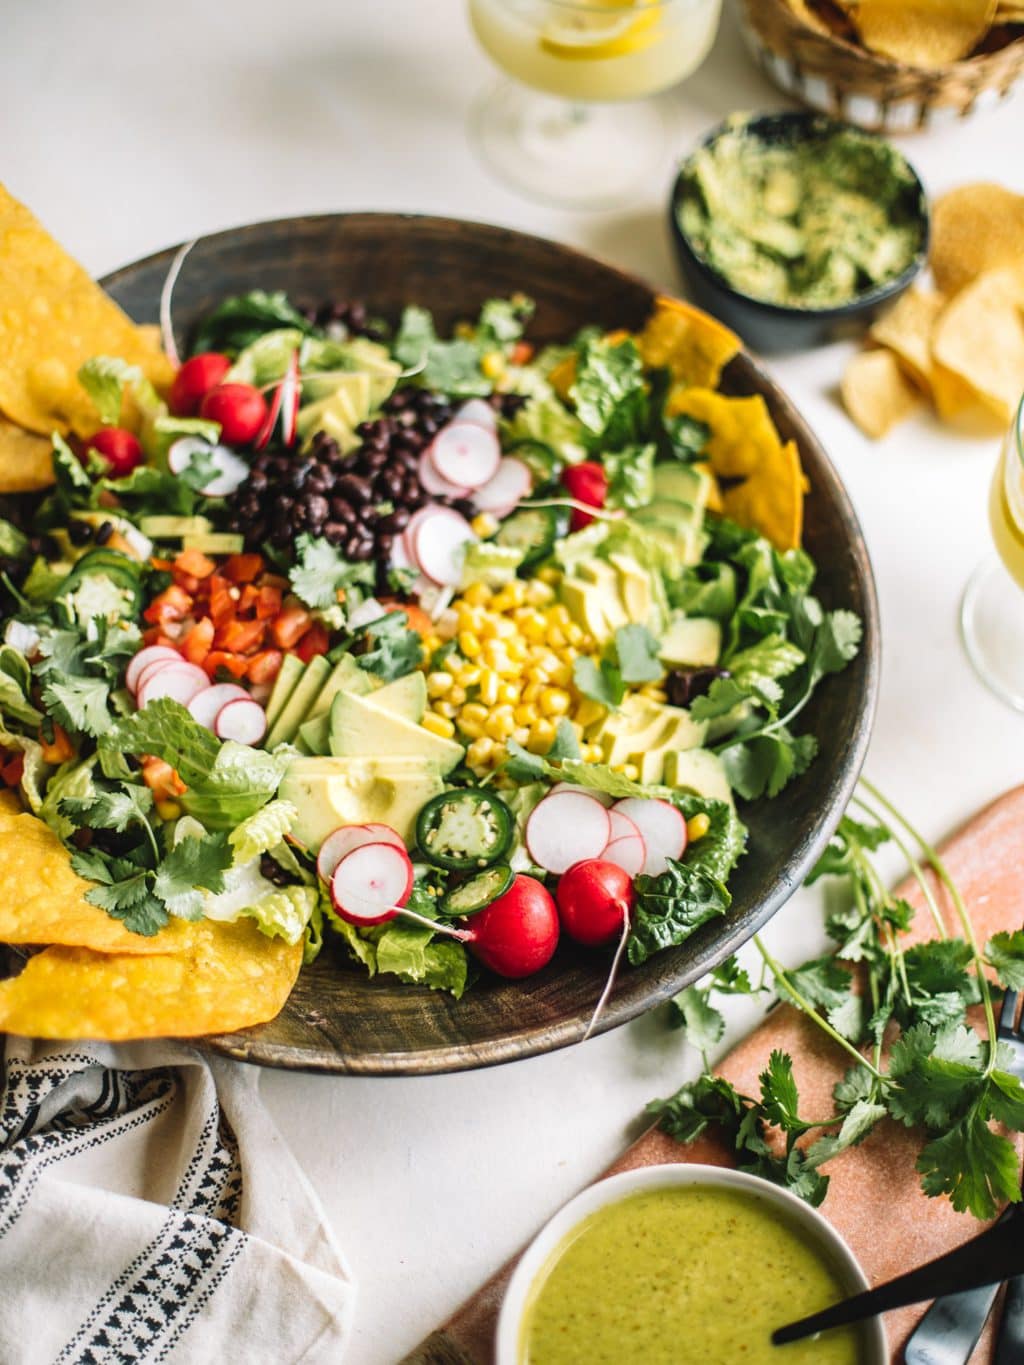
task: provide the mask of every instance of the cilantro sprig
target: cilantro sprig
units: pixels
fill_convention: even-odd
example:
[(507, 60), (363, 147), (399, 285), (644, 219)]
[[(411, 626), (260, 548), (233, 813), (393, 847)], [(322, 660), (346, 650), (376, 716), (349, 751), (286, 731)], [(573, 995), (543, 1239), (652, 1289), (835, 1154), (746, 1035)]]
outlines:
[[(982, 950), (960, 893), (936, 851), (873, 785), (864, 779), (855, 803), (868, 819), (845, 817), (808, 880), (837, 877), (847, 885), (847, 905), (830, 913), (825, 924), (837, 953), (787, 970), (755, 935), (764, 972), (757, 984), (731, 959), (704, 984), (681, 991), (670, 1005), (669, 1018), (704, 1055), (704, 1073), (671, 1096), (647, 1106), (665, 1130), (685, 1143), (714, 1127), (736, 1151), (739, 1166), (782, 1184), (816, 1205), (825, 1197), (829, 1177), (820, 1169), (841, 1152), (863, 1141), (884, 1118), (921, 1130), (925, 1138), (916, 1164), (925, 1194), (949, 1197), (954, 1208), (988, 1220), (1002, 1203), (1021, 1199), (1019, 1162), (1012, 1142), (992, 1125), (1024, 1132), (1024, 1085), (1008, 1070), (1009, 1054), (997, 1041), (989, 968), (1006, 988), (1019, 989), (1024, 981), (1024, 931), (998, 933)], [(725, 1023), (714, 996), (770, 990), (800, 1011), (849, 1057), (852, 1065), (833, 1091), (834, 1113), (824, 1117), (802, 1115), (792, 1058), (774, 1050), (759, 1078), (760, 1094), (747, 1096), (710, 1071), (708, 1055), (724, 1035)], [(904, 945), (897, 936), (911, 923), (911, 907), (887, 891), (873, 858), (880, 848), (891, 841), (906, 854), (939, 936), (922, 944)], [(924, 870), (926, 866), (948, 893), (962, 933), (949, 935)], [(971, 1028), (968, 1007), (981, 1003), (984, 1030)], [(771, 1140), (773, 1131), (783, 1134), (782, 1154)]]

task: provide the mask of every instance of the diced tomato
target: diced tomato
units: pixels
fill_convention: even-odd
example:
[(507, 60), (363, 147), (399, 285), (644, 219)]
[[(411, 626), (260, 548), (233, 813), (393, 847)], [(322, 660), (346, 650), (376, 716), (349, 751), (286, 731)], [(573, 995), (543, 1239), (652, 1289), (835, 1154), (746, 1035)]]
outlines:
[(514, 365), (520, 366), (529, 363), (533, 356), (534, 352), (534, 348), (532, 344), (524, 341), (519, 341), (512, 346), (509, 356), (510, 362)]
[(284, 654), (279, 650), (269, 649), (261, 651), (250, 657), (246, 671), (246, 676), (250, 682), (257, 685), (270, 683), (274, 681), (280, 669)]
[(208, 618), (202, 618), (188, 631), (178, 645), (185, 659), (189, 662), (195, 664), (202, 664), (209, 652), (213, 644), (215, 629), (212, 619)]
[(24, 753), (20, 751), (9, 756), (0, 768), (0, 778), (7, 787), (15, 787), (20, 783), (24, 767)]
[(216, 627), (235, 617), (236, 600), (232, 595), (232, 586), (228, 580), (218, 575), (214, 575), (207, 581), (209, 586), (209, 602), (210, 614)]
[(237, 603), (237, 611), (239, 615), (246, 616), (251, 615), (255, 608), (259, 598), (259, 589), (249, 582), (240, 588), (240, 596)]
[(304, 663), (308, 663), (313, 656), (325, 654), (329, 646), (329, 635), (323, 624), (315, 623), (305, 633), (294, 651)]
[(174, 577), (175, 583), (191, 596), (195, 596), (199, 592), (201, 584), (201, 580), (191, 575), (176, 571)]
[(63, 728), (57, 722), (53, 722), (53, 742), (48, 742), (42, 732), (40, 732), (41, 755), (44, 761), (51, 764), (59, 765), (74, 757), (75, 749), (69, 737)]
[(293, 650), (304, 634), (309, 630), (313, 623), (311, 613), (305, 608), (297, 604), (291, 604), (284, 607), (271, 625), (270, 630), (275, 643), (285, 650)]
[(269, 620), (277, 616), (281, 610), (283, 597), (281, 588), (261, 584), (258, 590), (258, 599), (256, 603), (256, 614), (258, 620)]
[(167, 800), (181, 795), (188, 789), (174, 768), (167, 762), (155, 756), (150, 755), (143, 758), (141, 766), (143, 780), (153, 792), (155, 801)]
[(142, 634), (142, 641), (145, 646), (158, 645), (169, 646), (173, 648), (179, 648), (179, 642), (165, 633), (159, 625), (148, 627)]
[(153, 569), (163, 572), (171, 572), (174, 568), (174, 562), (171, 560), (153, 557), (150, 558), (150, 564)]
[(249, 653), (262, 643), (267, 628), (264, 622), (256, 621), (245, 621), (236, 619), (226, 622), (217, 628), (214, 642), (218, 648), (234, 653)]
[(177, 555), (174, 561), (174, 570), (200, 580), (207, 578), (216, 570), (216, 563), (198, 549), (190, 548), (182, 551)]
[(425, 637), (435, 633), (436, 629), (428, 614), (420, 607), (414, 604), (397, 602), (388, 600), (380, 604), (390, 613), (402, 611), (406, 614), (408, 627)]
[(258, 554), (237, 554), (229, 557), (221, 568), (221, 572), (234, 583), (239, 584), (251, 583), (259, 576), (263, 566), (263, 558)]
[(144, 618), (151, 623), (161, 625), (171, 621), (179, 621), (189, 614), (193, 605), (192, 597), (177, 584), (171, 584), (154, 598), (143, 614)]
[(219, 672), (223, 670), (236, 680), (245, 676), (250, 660), (241, 655), (218, 649), (212, 651), (206, 656), (202, 666), (210, 678), (215, 680)]
[(268, 573), (263, 575), (260, 581), (260, 585), (264, 587), (273, 587), (281, 590), (282, 592), (289, 587), (289, 580), (285, 577), (278, 575)]

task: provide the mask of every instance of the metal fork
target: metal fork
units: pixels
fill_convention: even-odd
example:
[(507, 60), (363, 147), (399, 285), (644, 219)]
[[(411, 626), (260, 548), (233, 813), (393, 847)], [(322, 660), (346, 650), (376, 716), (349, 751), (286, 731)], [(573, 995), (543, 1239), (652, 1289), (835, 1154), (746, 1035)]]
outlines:
[[(965, 1365), (974, 1350), (1001, 1287), (997, 1284), (941, 1297), (935, 1301), (908, 1340), (904, 1353), (905, 1365)], [(1024, 1275), (1008, 1281), (993, 1365), (1020, 1365), (1024, 1360)], [(999, 1041), (1007, 1044), (1014, 1053), (1007, 1069), (1024, 1082), (1024, 1026), (1019, 1030), (1016, 1024), (1019, 996), (1017, 991), (1007, 991), (1003, 1000), (997, 1031)], [(1000, 1221), (1017, 1218), (1020, 1205), (1008, 1206)]]

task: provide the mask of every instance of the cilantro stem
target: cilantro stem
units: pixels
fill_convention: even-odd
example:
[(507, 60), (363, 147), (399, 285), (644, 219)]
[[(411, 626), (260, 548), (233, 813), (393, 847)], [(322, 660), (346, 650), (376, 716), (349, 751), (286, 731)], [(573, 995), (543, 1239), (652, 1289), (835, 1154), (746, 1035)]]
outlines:
[(942, 859), (934, 848), (868, 778), (861, 776), (860, 782), (873, 798), (899, 822), (919, 847), (926, 861), (949, 894), (971, 951), (985, 1015), (989, 1046), (984, 1078), (988, 1079), (996, 1068), (996, 1026), (991, 991), (971, 919), (961, 894)]
[(777, 718), (768, 724), (750, 732), (738, 732), (722, 742), (712, 747), (711, 751), (718, 754), (736, 745), (766, 736), (788, 725), (800, 712), (809, 701), (814, 691), (811, 685), (785, 715)]
[(763, 960), (783, 994), (795, 1004), (839, 1046), (851, 1056), (859, 1066), (866, 1068), (877, 1082), (884, 1078), (877, 1067), (823, 1018), (806, 998), (793, 986), (783, 965), (774, 958), (764, 944), (759, 935), (755, 934), (753, 940)]
[(875, 809), (859, 795), (855, 793), (852, 800), (884, 829), (905, 859), (926, 901), (940, 939), (948, 939), (948, 932), (933, 892), (924, 874), (924, 870), (907, 843)]

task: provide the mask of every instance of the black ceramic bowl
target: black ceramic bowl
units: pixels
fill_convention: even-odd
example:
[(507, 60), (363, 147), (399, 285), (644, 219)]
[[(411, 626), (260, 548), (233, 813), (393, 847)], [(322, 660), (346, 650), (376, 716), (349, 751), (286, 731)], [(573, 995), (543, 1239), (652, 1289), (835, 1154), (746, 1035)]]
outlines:
[[(896, 301), (926, 264), (929, 241), (929, 213), (926, 193), (911, 165), (905, 162), (913, 179), (906, 189), (905, 211), (921, 220), (919, 249), (910, 265), (898, 276), (861, 294), (845, 304), (829, 308), (804, 308), (764, 302), (735, 288), (701, 257), (682, 229), (678, 214), (687, 166), (685, 161), (674, 182), (669, 205), (670, 229), (680, 267), (693, 300), (734, 329), (752, 349), (767, 353), (804, 349), (861, 333), (884, 307)], [(811, 112), (784, 112), (755, 117), (746, 123), (746, 135), (767, 143), (792, 143), (823, 138), (851, 126)], [(709, 146), (730, 127), (724, 122), (711, 132), (702, 145)], [(858, 128), (858, 136), (876, 137)]]

